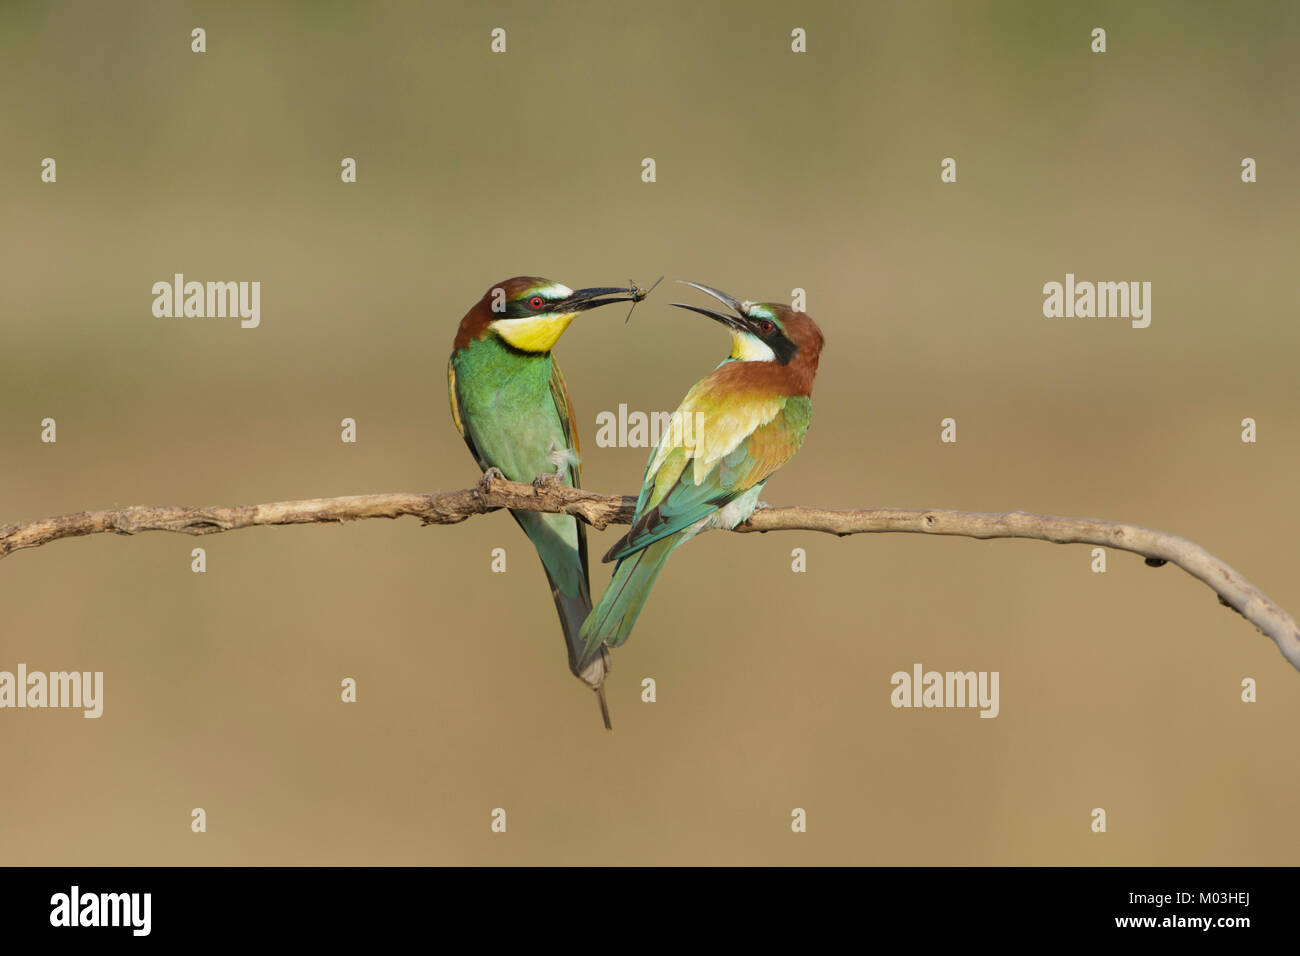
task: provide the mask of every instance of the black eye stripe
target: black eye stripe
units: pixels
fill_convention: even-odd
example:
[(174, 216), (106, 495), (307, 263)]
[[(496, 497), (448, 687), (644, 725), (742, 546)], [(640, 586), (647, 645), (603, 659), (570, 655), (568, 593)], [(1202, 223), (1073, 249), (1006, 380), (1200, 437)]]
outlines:
[(507, 306), (504, 314), (505, 318), (525, 318), (534, 317), (546, 313), (553, 308), (553, 301), (545, 296), (534, 294), (511, 299), (507, 302)]

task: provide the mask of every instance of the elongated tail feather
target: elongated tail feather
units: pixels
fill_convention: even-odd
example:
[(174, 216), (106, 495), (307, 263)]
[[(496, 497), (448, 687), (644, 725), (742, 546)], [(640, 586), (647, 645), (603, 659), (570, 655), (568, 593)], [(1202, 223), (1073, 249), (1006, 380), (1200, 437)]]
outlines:
[(591, 599), (585, 579), (578, 594), (574, 595), (566, 594), (558, 585), (549, 568), (546, 568), (547, 576), (561, 623), (569, 658), (570, 669), (576, 675), (581, 674), (578, 664), (583, 646), (580, 637), (580, 631), (591, 611)]
[(570, 516), (511, 511), (512, 515), (530, 539), (545, 569), (563, 628), (571, 669), (575, 674), (582, 647), (578, 634), (591, 608), (585, 529)]
[(547, 574), (565, 637), (571, 671), (591, 687), (597, 694), (603, 722), (606, 729), (612, 729), (603, 683), (607, 669), (605, 655), (599, 653), (587, 666), (578, 666), (583, 645), (580, 635), (581, 629), (590, 614), (591, 598), (584, 578), (580, 595), (576, 597), (569, 596), (557, 587), (548, 568)]
[(589, 581), (585, 529), (572, 517), (523, 512), (511, 512), (532, 542), (544, 567), (562, 627), (571, 671), (597, 693), (605, 728), (612, 729), (603, 687), (606, 670), (606, 660), (604, 654), (580, 665), (584, 645), (579, 633), (592, 608)]
[(617, 647), (627, 640), (665, 562), (685, 536), (678, 534), (655, 542), (642, 550), (632, 553), (620, 561), (608, 587), (584, 624), (581, 633), (584, 649), (580, 663), (594, 660), (602, 646)]

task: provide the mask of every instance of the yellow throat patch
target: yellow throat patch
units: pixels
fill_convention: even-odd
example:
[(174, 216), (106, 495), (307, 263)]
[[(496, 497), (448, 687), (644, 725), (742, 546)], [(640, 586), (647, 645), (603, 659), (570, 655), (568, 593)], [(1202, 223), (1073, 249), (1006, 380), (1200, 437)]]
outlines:
[(527, 352), (543, 353), (550, 351), (575, 317), (576, 313), (533, 316), (509, 319), (501, 319), (493, 322), (491, 328), (505, 341), (514, 348)]
[(750, 333), (731, 330), (733, 346), (730, 358), (735, 360), (763, 362), (775, 360), (775, 354), (769, 346)]

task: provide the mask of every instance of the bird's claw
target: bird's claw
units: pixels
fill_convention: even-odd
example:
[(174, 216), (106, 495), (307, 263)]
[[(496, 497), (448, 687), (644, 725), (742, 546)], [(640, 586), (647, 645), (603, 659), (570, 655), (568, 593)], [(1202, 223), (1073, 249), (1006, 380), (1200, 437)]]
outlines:
[(532, 483), (535, 492), (541, 492), (552, 488), (559, 487), (564, 485), (561, 475), (553, 472), (544, 472), (535, 476)]
[(497, 480), (504, 481), (508, 480), (505, 474), (500, 469), (495, 466), (491, 466), (484, 471), (479, 483), (481, 489), (485, 492), (490, 492), (491, 488), (492, 482)]

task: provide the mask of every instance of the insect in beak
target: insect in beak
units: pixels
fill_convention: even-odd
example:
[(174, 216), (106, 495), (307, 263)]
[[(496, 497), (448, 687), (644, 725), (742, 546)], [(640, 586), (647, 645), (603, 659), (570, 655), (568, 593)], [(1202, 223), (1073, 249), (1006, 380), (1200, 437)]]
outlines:
[(661, 275), (649, 288), (645, 289), (641, 288), (634, 280), (629, 279), (630, 290), (632, 297), (632, 304), (625, 320), (625, 325), (629, 322), (633, 311), (638, 303), (648, 296), (665, 277)]

